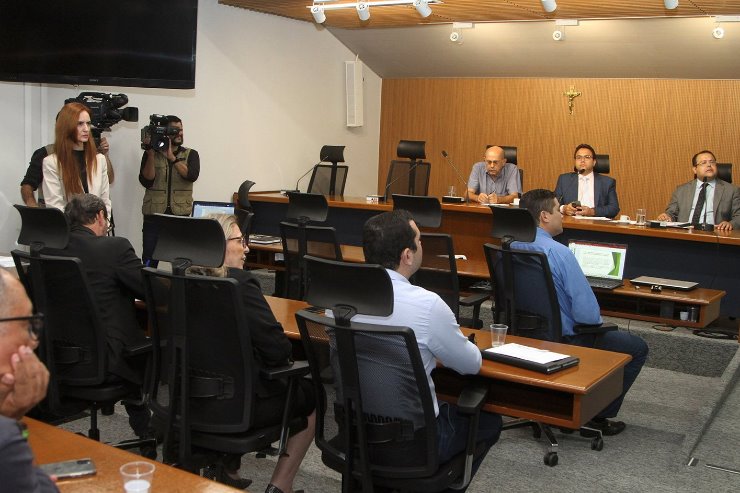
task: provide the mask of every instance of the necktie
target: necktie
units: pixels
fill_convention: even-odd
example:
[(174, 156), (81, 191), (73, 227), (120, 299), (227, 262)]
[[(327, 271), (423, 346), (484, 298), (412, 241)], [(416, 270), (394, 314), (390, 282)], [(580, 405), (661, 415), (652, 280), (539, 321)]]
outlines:
[(697, 200), (693, 215), (691, 221), (692, 224), (699, 224), (701, 221), (701, 212), (704, 206), (706, 198), (706, 189), (708, 185), (707, 183), (703, 183), (700, 190)]

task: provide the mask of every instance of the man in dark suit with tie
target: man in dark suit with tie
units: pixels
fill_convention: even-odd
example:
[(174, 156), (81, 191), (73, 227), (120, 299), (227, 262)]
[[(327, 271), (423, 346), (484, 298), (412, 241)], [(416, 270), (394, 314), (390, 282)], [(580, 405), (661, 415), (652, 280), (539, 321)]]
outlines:
[(705, 150), (693, 155), (692, 162), (695, 179), (678, 187), (674, 192), (665, 212), (659, 215), (657, 219), (661, 221), (675, 221), (682, 222), (714, 224), (716, 230), (725, 231), (740, 228), (740, 190), (731, 184), (717, 178), (717, 165), (715, 156), (711, 151)]
[(620, 209), (616, 192), (616, 181), (612, 178), (601, 175), (594, 171), (597, 161), (594, 149), (589, 144), (579, 144), (574, 151), (574, 172), (565, 173), (559, 176), (555, 190), (556, 195), (561, 203), (561, 211), (564, 215), (577, 216), (616, 217)]
[[(144, 299), (144, 289), (141, 274), (142, 264), (129, 241), (122, 237), (106, 236), (110, 226), (105, 203), (93, 194), (82, 194), (71, 197), (64, 209), (71, 228), (68, 246), (61, 250), (44, 249), (44, 253), (80, 258), (100, 313), (101, 321), (107, 332), (108, 379), (123, 380), (139, 386), (143, 383), (143, 361), (131, 361), (123, 356), (124, 348), (145, 341), (145, 336), (137, 322), (134, 302), (135, 298)], [(136, 434), (143, 437), (148, 435), (149, 413), (147, 407), (126, 404), (130, 425)]]

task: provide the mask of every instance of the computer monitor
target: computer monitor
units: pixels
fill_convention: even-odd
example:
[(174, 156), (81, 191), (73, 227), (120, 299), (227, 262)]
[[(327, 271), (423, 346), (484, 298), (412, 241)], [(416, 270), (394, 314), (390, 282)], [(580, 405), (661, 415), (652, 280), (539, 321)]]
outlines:
[(204, 201), (193, 201), (193, 208), (191, 216), (196, 218), (205, 216), (209, 214), (216, 214), (220, 213), (225, 214), (234, 214), (234, 209), (235, 207), (233, 203), (226, 202)]
[(627, 245), (621, 244), (603, 243), (587, 241), (581, 241), (571, 240), (569, 243), (569, 248), (574, 254), (578, 263), (586, 276), (590, 276), (618, 280), (622, 280), (626, 261), (627, 249)]

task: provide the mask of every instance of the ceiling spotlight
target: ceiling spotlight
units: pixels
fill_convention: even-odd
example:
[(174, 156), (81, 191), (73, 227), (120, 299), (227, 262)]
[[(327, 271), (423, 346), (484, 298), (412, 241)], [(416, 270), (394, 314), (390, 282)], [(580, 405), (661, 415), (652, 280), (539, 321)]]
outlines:
[(555, 0), (541, 0), (541, 3), (544, 10), (549, 13), (554, 12), (557, 8), (557, 4)]
[(413, 4), (415, 8), (421, 17), (425, 18), (431, 15), (432, 11), (428, 4), (428, 0), (414, 0)]
[(326, 20), (326, 16), (324, 12), (324, 8), (320, 6), (315, 5), (311, 7), (311, 13), (316, 23), (323, 24)]
[(565, 32), (564, 30), (556, 29), (557, 30), (553, 31), (552, 37), (554, 41), (560, 41), (564, 40), (565, 36)]
[(712, 36), (716, 39), (721, 39), (725, 36), (725, 32), (724, 28), (720, 27), (715, 27), (712, 32)]
[(358, 15), (359, 19), (362, 21), (367, 21), (370, 17), (370, 12), (369, 7), (366, 3), (362, 2), (361, 2), (357, 4), (356, 8)]
[(679, 0), (664, 0), (664, 5), (666, 9), (671, 10), (675, 9), (677, 8), (679, 4)]

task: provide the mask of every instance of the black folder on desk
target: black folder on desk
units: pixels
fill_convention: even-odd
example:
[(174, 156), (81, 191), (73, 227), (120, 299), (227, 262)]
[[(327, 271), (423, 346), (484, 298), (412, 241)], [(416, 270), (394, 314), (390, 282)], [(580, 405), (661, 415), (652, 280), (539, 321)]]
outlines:
[(527, 369), (546, 374), (551, 374), (578, 365), (580, 361), (578, 357), (571, 356), (558, 360), (547, 363), (539, 363), (508, 355), (481, 350), (483, 358), (489, 360), (507, 364)]

